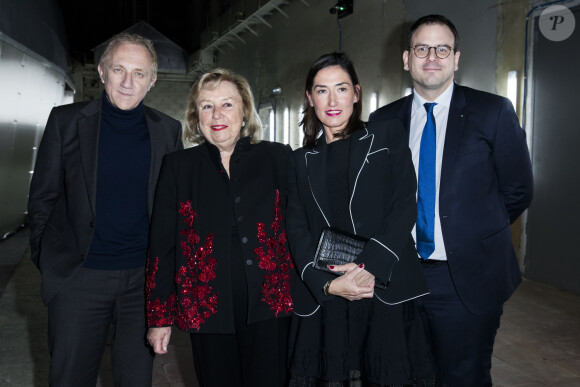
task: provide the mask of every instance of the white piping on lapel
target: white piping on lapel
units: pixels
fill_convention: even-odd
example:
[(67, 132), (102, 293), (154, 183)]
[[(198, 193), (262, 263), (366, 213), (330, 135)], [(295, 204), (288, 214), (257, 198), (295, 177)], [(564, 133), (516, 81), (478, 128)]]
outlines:
[(386, 150), (389, 151), (389, 148), (385, 147), (372, 152), (371, 151), (374, 140), (374, 134), (369, 134), (368, 129), (365, 124), (364, 129), (366, 134), (359, 139), (358, 141), (364, 140), (368, 137), (372, 138), (371, 139), (367, 153), (359, 170), (356, 177), (353, 190), (351, 197), (349, 201), (349, 214), (351, 218), (351, 221), (355, 235), (357, 235), (357, 232), (352, 212), (352, 202), (355, 195), (356, 190), (360, 174), (366, 163), (369, 163), (368, 156), (378, 152)]
[(301, 314), (294, 312), (295, 315), (302, 317), (309, 317), (313, 315), (320, 309), (320, 305), (318, 305), (314, 311), (309, 314)]
[(306, 265), (305, 266), (301, 273), (301, 279), (304, 280), (304, 273), (307, 267), (314, 264), (312, 263), (314, 262), (311, 262)]
[[(369, 163), (368, 156), (376, 153), (381, 151), (385, 151), (390, 152), (388, 147), (378, 149), (370, 153), (374, 140), (374, 134), (369, 134), (368, 130), (365, 125), (366, 135), (362, 136), (359, 141), (368, 138), (366, 137), (371, 137), (370, 145), (362, 165), (357, 175), (349, 204), (349, 209), (353, 228), (355, 235), (357, 232), (352, 213), (352, 201), (354, 197), (360, 174), (365, 165), (365, 163)], [(400, 258), (390, 248), (375, 238), (371, 238), (371, 240), (377, 243), (381, 246), (387, 250), (400, 262)], [(395, 303), (389, 303), (381, 299), (375, 292), (374, 296), (378, 299), (385, 304), (389, 305), (393, 305), (402, 303), (412, 299), (420, 297), (428, 293), (423, 294), (409, 299), (400, 301)]]
[(385, 245), (376, 239), (375, 238), (371, 238), (371, 239), (382, 246), (394, 255), (398, 262), (399, 261), (400, 261), (399, 257), (389, 248)]
[[(312, 189), (312, 186), (310, 182), (310, 176), (311, 175), (307, 174), (308, 181), (311, 192), (312, 195), (325, 221), (330, 228), (330, 224), (321, 207), (320, 206)], [(308, 169), (308, 160), (307, 156), (310, 154), (315, 155), (319, 154), (319, 152), (315, 150), (313, 150), (309, 152), (306, 152), (304, 156), (307, 169)]]
[(427, 292), (426, 293), (415, 296), (408, 299), (403, 300), (392, 303), (389, 303), (380, 298), (376, 293), (374, 293), (374, 297), (378, 298), (379, 300), (385, 304), (390, 305), (396, 305), (421, 297), (431, 293)]
[[(329, 227), (330, 225), (315, 196), (310, 183), (310, 176), (307, 174), (308, 181), (311, 192), (312, 195), (316, 203), (326, 222)], [(295, 315), (302, 317), (309, 317), (313, 315), (320, 309), (320, 305), (318, 305), (315, 310), (308, 314), (301, 314), (294, 312)], [(305, 160), (306, 167), (308, 168), (308, 160), (307, 155), (311, 154), (315, 155), (319, 153), (315, 150), (313, 150), (309, 152), (306, 152), (304, 156)], [(304, 277), (304, 273), (305, 271), (309, 266), (314, 264), (314, 262), (310, 262), (304, 267), (301, 273), (301, 278), (303, 281)]]

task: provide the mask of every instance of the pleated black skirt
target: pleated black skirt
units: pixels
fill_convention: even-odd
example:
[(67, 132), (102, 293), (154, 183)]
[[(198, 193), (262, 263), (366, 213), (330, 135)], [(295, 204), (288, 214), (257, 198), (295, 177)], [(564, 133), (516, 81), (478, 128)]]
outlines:
[[(346, 385), (413, 386), (436, 386), (435, 368), (425, 329), (416, 302), (411, 300), (394, 306), (387, 305), (375, 298), (350, 302), (340, 297), (326, 303), (313, 315), (309, 317), (294, 316), (291, 323), (289, 357), (292, 379), (291, 386)], [(321, 384), (317, 381), (337, 382), (341, 384)]]

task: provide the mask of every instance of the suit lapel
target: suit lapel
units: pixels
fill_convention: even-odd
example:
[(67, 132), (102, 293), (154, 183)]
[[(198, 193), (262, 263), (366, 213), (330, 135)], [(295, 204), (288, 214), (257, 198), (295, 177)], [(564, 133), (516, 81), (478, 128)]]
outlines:
[[(98, 152), (99, 138), (99, 132), (101, 105), (101, 100), (97, 99), (80, 111), (82, 115), (77, 122), (77, 129), (83, 174), (85, 179), (88, 194), (93, 213), (95, 212), (97, 181)], [(165, 147), (158, 144), (165, 144), (163, 130), (160, 130), (160, 118), (150, 109), (145, 106), (145, 113), (147, 125), (149, 132), (151, 147), (151, 156), (148, 191), (148, 201), (149, 213), (151, 213), (153, 202), (156, 179), (165, 151)]]
[(311, 150), (307, 150), (305, 154), (305, 162), (309, 185), (314, 199), (320, 211), (328, 226), (330, 226), (329, 217), (328, 200), (326, 185), (326, 173), (325, 173), (327, 166), (326, 148), (327, 144), (322, 136), (318, 141), (317, 147)]
[[(358, 130), (351, 135), (349, 166), (348, 176), (349, 192), (349, 216), (351, 220), (352, 232), (357, 233), (352, 210), (352, 205), (356, 195), (359, 181), (358, 178), (360, 173), (367, 164), (367, 157), (371, 149), (374, 135), (369, 135), (367, 128), (366, 127), (362, 130)], [(372, 125), (370, 123), (366, 125)]]
[(152, 211), (154, 195), (158, 172), (159, 172), (162, 160), (166, 152), (166, 148), (162, 145), (166, 143), (163, 129), (160, 124), (160, 118), (156, 113), (145, 105), (145, 116), (150, 138), (151, 150), (151, 156), (148, 189), (148, 201), (149, 215)]
[[(327, 145), (322, 136), (318, 142), (319, 146), (313, 150), (310, 150), (305, 153), (305, 160), (310, 188), (313, 196), (328, 226), (330, 226), (329, 218), (328, 195), (326, 182), (327, 160)], [(367, 156), (371, 149), (373, 137), (366, 129), (357, 131), (351, 135), (349, 162), (348, 179), (350, 199), (349, 200), (349, 210), (352, 206), (352, 202), (356, 194), (359, 173), (365, 166)], [(351, 210), (349, 215), (353, 229), (352, 231), (356, 233), (356, 229), (354, 225), (354, 221)]]
[(466, 104), (465, 97), (463, 90), (459, 85), (455, 84), (450, 106), (447, 125), (441, 171), (440, 192), (444, 192), (445, 183), (448, 181), (453, 181), (452, 171), (455, 169), (454, 166), (462, 133), (464, 128), (465, 120), (464, 116)]
[(97, 179), (98, 149), (100, 117), (101, 100), (97, 99), (81, 110), (82, 115), (77, 121), (77, 131), (81, 160), (81, 165), (91, 208), (95, 214)]
[(396, 114), (396, 117), (402, 122), (405, 129), (407, 133), (407, 136), (409, 136), (410, 131), (411, 111), (413, 98), (413, 94), (411, 94), (405, 98), (399, 109)]

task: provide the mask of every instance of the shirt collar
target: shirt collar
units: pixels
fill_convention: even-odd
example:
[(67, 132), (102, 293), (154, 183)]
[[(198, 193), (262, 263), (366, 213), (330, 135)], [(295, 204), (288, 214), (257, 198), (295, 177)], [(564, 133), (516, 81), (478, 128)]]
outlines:
[[(437, 97), (433, 102), (437, 103), (437, 106), (444, 107), (448, 108), (450, 105), (454, 87), (455, 82), (452, 82), (445, 90), (442, 94)], [(424, 104), (432, 101), (428, 101), (422, 97), (414, 90), (413, 93), (412, 112), (415, 112), (420, 109), (424, 109)]]

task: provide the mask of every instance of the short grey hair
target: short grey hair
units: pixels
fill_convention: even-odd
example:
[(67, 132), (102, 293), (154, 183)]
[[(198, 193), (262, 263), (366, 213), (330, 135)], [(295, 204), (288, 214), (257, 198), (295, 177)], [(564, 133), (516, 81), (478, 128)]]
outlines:
[(157, 54), (154, 47), (153, 42), (149, 39), (137, 34), (119, 33), (111, 38), (99, 61), (99, 66), (103, 69), (107, 67), (106, 65), (113, 50), (120, 45), (126, 43), (143, 46), (149, 53), (151, 57), (151, 62), (152, 72), (151, 77), (156, 79), (158, 68), (158, 61)]

